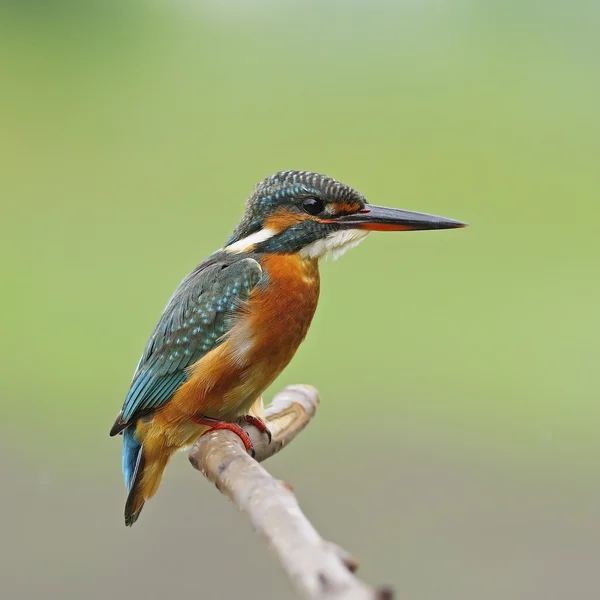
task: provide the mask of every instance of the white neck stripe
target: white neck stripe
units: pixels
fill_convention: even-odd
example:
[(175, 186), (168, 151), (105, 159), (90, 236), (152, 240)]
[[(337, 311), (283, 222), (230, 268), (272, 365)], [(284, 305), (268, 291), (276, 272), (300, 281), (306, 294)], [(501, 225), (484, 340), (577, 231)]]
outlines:
[(249, 250), (256, 245), (273, 237), (277, 232), (268, 228), (264, 228), (225, 247), (224, 251), (231, 253), (241, 253)]
[(367, 230), (349, 229), (347, 230), (338, 230), (308, 245), (301, 249), (300, 254), (303, 258), (308, 258), (312, 259), (325, 257), (329, 252), (336, 260), (350, 248), (354, 247), (364, 240), (369, 233)]

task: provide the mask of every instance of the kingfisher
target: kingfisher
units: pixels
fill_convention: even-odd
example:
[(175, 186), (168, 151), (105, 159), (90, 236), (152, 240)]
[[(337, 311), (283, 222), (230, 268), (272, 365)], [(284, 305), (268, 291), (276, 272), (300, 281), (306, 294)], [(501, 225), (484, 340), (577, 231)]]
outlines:
[(109, 434), (123, 436), (122, 467), (128, 494), (124, 513), (126, 526), (134, 525), (146, 501), (156, 493), (167, 463), (177, 450), (190, 446), (208, 430), (227, 429), (236, 433), (253, 456), (252, 442), (241, 424), (250, 422), (271, 437), (264, 421), (263, 393), (288, 364), (307, 334), (318, 303), (320, 284), (318, 260), (329, 254), (336, 258), (365, 239), (371, 231), (401, 231), (461, 228), (467, 224), (438, 216), (369, 204), (360, 192), (326, 175), (304, 171), (282, 171), (257, 184), (246, 202), (244, 216), (223, 247), (209, 256), (184, 278), (171, 297), (153, 331), (136, 368), (122, 408)]

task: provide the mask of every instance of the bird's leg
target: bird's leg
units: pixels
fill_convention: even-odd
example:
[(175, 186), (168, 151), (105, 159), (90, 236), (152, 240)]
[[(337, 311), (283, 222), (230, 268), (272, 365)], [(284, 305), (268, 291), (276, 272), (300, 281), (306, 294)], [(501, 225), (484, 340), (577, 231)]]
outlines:
[[(195, 424), (211, 427), (206, 433), (215, 430), (229, 430), (236, 434), (241, 440), (249, 454), (254, 458), (255, 452), (251, 438), (245, 430), (237, 423), (228, 421), (224, 421), (208, 417), (199, 417), (191, 419)], [(271, 434), (267, 427), (260, 419), (250, 416), (246, 416), (242, 420), (255, 426), (262, 432), (267, 434), (270, 444), (271, 438)]]
[(268, 438), (268, 442), (271, 443), (272, 437), (271, 433), (264, 421), (257, 417), (251, 415), (247, 415), (242, 418), (243, 422), (253, 425), (262, 432), (266, 434)]

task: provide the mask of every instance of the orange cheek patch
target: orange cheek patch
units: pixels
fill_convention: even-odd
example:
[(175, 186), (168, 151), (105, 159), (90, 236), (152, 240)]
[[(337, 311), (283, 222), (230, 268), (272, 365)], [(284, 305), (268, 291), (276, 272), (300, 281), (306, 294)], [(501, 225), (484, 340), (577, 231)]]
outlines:
[(267, 228), (279, 233), (294, 225), (301, 223), (309, 219), (308, 215), (305, 215), (297, 213), (293, 213), (286, 210), (279, 210), (270, 216), (264, 223), (264, 228)]
[(321, 218), (317, 215), (316, 220), (325, 224), (335, 223), (340, 216), (352, 214), (359, 212), (361, 212), (361, 205), (357, 203), (341, 202), (336, 202), (334, 206), (336, 215), (332, 217), (326, 218)]
[(335, 207), (337, 212), (343, 214), (351, 214), (357, 212), (361, 209), (361, 205), (357, 203), (339, 202), (341, 203), (335, 203)]

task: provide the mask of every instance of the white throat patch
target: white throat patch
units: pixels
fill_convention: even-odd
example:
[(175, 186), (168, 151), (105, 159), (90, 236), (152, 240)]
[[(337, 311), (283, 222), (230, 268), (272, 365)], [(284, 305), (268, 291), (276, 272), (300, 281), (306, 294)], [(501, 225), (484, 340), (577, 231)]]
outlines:
[(304, 258), (316, 259), (325, 257), (329, 252), (334, 260), (338, 258), (351, 248), (356, 246), (368, 236), (369, 231), (354, 229), (347, 229), (334, 232), (328, 235), (324, 238), (316, 241), (306, 246), (300, 251), (300, 255)]
[(246, 237), (241, 239), (236, 242), (225, 247), (224, 251), (231, 253), (240, 253), (248, 251), (256, 245), (273, 237), (277, 232), (268, 228), (264, 228)]

